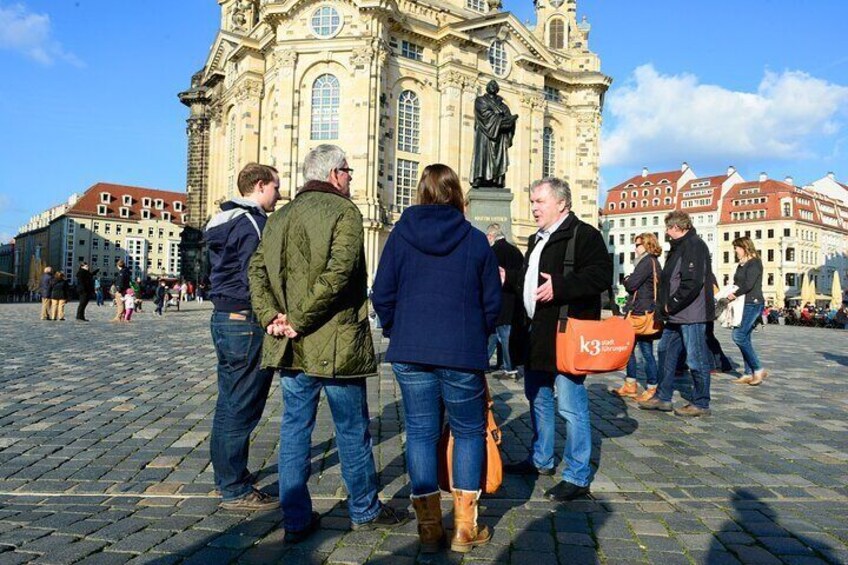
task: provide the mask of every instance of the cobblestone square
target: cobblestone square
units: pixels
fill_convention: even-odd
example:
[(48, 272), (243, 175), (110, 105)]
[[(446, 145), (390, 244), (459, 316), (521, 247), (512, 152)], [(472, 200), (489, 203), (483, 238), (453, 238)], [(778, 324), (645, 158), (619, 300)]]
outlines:
[[(848, 563), (848, 396), (843, 386), (848, 376), (848, 331), (770, 326), (754, 334), (754, 342), (772, 376), (760, 387), (735, 386), (730, 375), (713, 376), (713, 417), (692, 420), (641, 410), (608, 394), (607, 387), (619, 384), (620, 374), (589, 378), (596, 474), (590, 498), (563, 505), (548, 503), (542, 494), (559, 479), (506, 477), (499, 494), (483, 498), (481, 520), (495, 529), (492, 543), (466, 554), (419, 555), (414, 522), (394, 532), (350, 532), (330, 414), (323, 401), (313, 439), (311, 489), (317, 509), (323, 513), (322, 530), (298, 547), (283, 545), (280, 512), (245, 514), (218, 509), (207, 446), (216, 394), (215, 355), (209, 335), (210, 306), (191, 303), (158, 319), (149, 307), (129, 324), (110, 324), (111, 308), (89, 306), (90, 323), (38, 321), (38, 305), (0, 305), (0, 385), (0, 563), (315, 563), (514, 563), (518, 564), (647, 563)], [(399, 391), (387, 365), (381, 365), (381, 378), (368, 381), (374, 450), (381, 481), (381, 495), (393, 505), (407, 506), (409, 491), (403, 454), (403, 422)], [(521, 381), (489, 380), (504, 436), (502, 451), (507, 461), (524, 458), (532, 433)], [(281, 405), (277, 382), (252, 443), (250, 469), (259, 473), (259, 487), (275, 493)], [(735, 364), (742, 360), (726, 329), (716, 333)], [(561, 454), (564, 424), (559, 423), (557, 452)], [(453, 523), (445, 498), (445, 524)]]

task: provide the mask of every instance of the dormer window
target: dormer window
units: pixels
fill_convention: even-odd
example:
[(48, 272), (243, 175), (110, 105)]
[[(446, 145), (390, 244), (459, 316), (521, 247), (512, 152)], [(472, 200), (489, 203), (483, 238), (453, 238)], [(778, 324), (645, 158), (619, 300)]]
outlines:
[(98, 204), (97, 209), (97, 214), (101, 216), (106, 216), (107, 214), (107, 206), (104, 204)]
[(621, 197), (622, 199), (626, 199), (627, 197), (627, 193), (626, 191), (621, 193)]
[(188, 221), (189, 215), (185, 213), (184, 212), (181, 216), (181, 219), (182, 223), (186, 223)]
[(110, 202), (111, 198), (110, 193), (106, 192), (102, 192), (101, 194), (100, 192), (100, 202), (103, 203), (107, 204)]
[(616, 208), (616, 206), (614, 202), (611, 202), (609, 205), (609, 209), (611, 210), (615, 210)]
[(669, 184), (669, 180), (667, 179), (662, 179), (659, 184)]
[(142, 206), (145, 208), (150, 208), (152, 203), (152, 202), (151, 198), (147, 197), (143, 197), (145, 198), (142, 198)]
[(150, 210), (144, 209), (141, 211), (141, 215), (142, 219), (151, 219), (151, 214)]
[(132, 204), (132, 197), (129, 195), (123, 195), (123, 197), (122, 201), (124, 206), (131, 206)]
[(641, 186), (650, 186), (651, 184), (651, 182), (650, 181), (646, 181), (644, 182), (643, 182)]
[(119, 210), (120, 217), (125, 218), (129, 218), (130, 214), (130, 211), (128, 207), (122, 206)]
[(183, 207), (183, 205), (181, 201), (174, 201), (173, 206), (175, 211), (182, 211)]
[(155, 199), (154, 204), (156, 209), (161, 210), (164, 208), (164, 201), (161, 199)]
[(169, 212), (165, 211), (161, 213), (161, 216), (162, 220), (169, 221), (171, 220), (171, 216)]

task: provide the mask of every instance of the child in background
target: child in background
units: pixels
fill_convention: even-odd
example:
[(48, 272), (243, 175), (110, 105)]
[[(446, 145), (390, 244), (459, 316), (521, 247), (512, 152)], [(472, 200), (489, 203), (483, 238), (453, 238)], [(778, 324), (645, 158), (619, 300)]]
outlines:
[(130, 322), (133, 313), (135, 309), (135, 293), (133, 289), (129, 288), (127, 290), (123, 300), (124, 300), (125, 313), (124, 314), (124, 321)]

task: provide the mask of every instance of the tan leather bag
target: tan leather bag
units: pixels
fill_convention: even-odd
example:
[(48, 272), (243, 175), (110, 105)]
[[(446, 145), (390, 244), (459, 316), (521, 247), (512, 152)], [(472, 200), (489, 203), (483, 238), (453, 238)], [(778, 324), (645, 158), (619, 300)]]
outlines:
[[(483, 493), (490, 494), (496, 493), (502, 483), (503, 475), (503, 467), (499, 447), (501, 440), (501, 433), (493, 414), (493, 402), (486, 382), (485, 387), (485, 409), (486, 431), (485, 456), (483, 462), (480, 487)], [(444, 491), (451, 491), (453, 486), (452, 479), (452, 456), (454, 441), (450, 428), (446, 425), (439, 442), (438, 451), (438, 475), (439, 487)]]

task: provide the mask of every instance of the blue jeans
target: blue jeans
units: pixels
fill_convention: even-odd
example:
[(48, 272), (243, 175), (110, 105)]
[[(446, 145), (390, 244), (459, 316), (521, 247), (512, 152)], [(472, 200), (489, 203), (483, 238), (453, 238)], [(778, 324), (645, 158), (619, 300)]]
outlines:
[(300, 371), (284, 370), (280, 372), (284, 410), (280, 429), (279, 472), (279, 486), (284, 528), (288, 531), (300, 531), (305, 529), (311, 522), (312, 503), (307, 484), (310, 473), (311, 436), (315, 425), (320, 393), (324, 390), (332, 416), (335, 429), (335, 440), (341, 465), (342, 478), (349, 496), (348, 507), (352, 522), (359, 524), (370, 521), (379, 514), (381, 507), (377, 494), (378, 482), (372, 451), (365, 378), (325, 378), (311, 377)]
[(224, 500), (229, 501), (242, 498), (251, 492), (250, 474), (247, 469), (250, 436), (262, 416), (273, 376), (273, 370), (261, 369), (261, 349), (264, 331), (252, 313), (231, 313), (214, 311), (211, 318), (211, 332), (218, 359), (218, 394), (210, 441), (210, 449), (216, 484)]
[(541, 371), (525, 371), (525, 394), (530, 404), (531, 422), (533, 431), (532, 444), (532, 462), (538, 469), (550, 469), (555, 466), (554, 455), (555, 427), (554, 400), (554, 384), (557, 391), (557, 410), (566, 423), (566, 441), (563, 454), (563, 461), (567, 464), (562, 473), (562, 479), (578, 486), (588, 486), (591, 480), (591, 469), (590, 465), (592, 444), (588, 395), (584, 385), (585, 377), (557, 374)]
[(485, 442), (484, 399), (484, 381), (481, 373), (418, 364), (392, 363), (393, 370), (400, 386), (405, 414), (406, 444), (406, 460), (412, 486), (412, 495), (424, 495), (438, 491), (437, 462), (437, 449), (443, 426), (443, 415), (446, 408), (449, 423), (454, 442), (452, 465), (452, 479), (454, 488), (469, 491), (480, 491)]
[(494, 333), (489, 336), (488, 345), (488, 355), (487, 359), (490, 359), (498, 344), (500, 345), (502, 364), (500, 368), (506, 371), (513, 371), (509, 349), (509, 344), (511, 329), (511, 324), (497, 325)]
[(95, 292), (96, 298), (96, 304), (99, 306), (103, 306), (104, 302), (103, 292), (102, 290), (98, 288)]
[(636, 347), (633, 351), (628, 361), (626, 372), (628, 378), (637, 379), (638, 364), (636, 351), (637, 347), (642, 356), (646, 378), (646, 385), (652, 387), (657, 385), (658, 381), (658, 372), (657, 363), (653, 351), (653, 340), (643, 340), (637, 338)]
[(710, 355), (706, 343), (706, 323), (683, 324), (667, 323), (663, 331), (658, 348), (660, 374), (657, 397), (662, 401), (670, 402), (673, 396), (675, 372), (678, 359), (684, 350), (686, 362), (693, 379), (693, 389), (692, 404), (698, 408), (709, 409), (710, 397), (710, 372), (711, 368)]
[(739, 348), (743, 357), (745, 374), (751, 374), (762, 369), (760, 361), (753, 347), (752, 340), (752, 334), (756, 323), (762, 312), (762, 305), (758, 303), (746, 303), (743, 308), (742, 320), (740, 326), (733, 329), (732, 334), (732, 338), (734, 342)]

